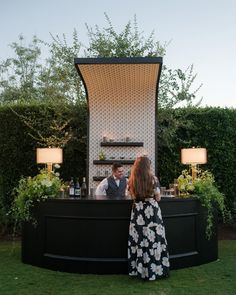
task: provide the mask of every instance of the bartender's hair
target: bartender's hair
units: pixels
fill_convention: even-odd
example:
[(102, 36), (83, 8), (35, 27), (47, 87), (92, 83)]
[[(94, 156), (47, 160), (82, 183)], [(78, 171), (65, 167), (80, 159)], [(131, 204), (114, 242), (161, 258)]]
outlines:
[(119, 168), (124, 166), (119, 162), (114, 162), (112, 166), (112, 171), (115, 171)]
[(132, 168), (130, 177), (128, 181), (129, 192), (130, 192), (132, 198), (133, 198), (138, 201), (142, 201), (146, 198), (154, 196), (153, 195), (154, 184), (153, 183), (154, 177), (150, 169), (150, 163), (151, 163), (148, 157), (146, 156), (142, 156), (137, 158)]

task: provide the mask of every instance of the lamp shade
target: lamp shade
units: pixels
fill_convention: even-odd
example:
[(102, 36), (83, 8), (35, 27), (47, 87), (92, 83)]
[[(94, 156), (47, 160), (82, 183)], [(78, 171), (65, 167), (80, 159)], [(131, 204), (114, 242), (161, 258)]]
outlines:
[(184, 164), (205, 164), (207, 161), (207, 150), (204, 148), (188, 148), (184, 149), (181, 149), (181, 163)]
[(36, 158), (37, 163), (49, 163), (53, 164), (54, 163), (58, 163), (58, 164), (63, 162), (62, 149), (60, 148), (37, 148), (37, 160)]

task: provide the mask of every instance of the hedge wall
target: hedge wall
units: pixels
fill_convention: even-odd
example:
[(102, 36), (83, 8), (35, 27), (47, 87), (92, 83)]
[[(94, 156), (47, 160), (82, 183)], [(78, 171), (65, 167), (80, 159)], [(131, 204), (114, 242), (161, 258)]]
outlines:
[(192, 147), (206, 147), (208, 155), (208, 160), (207, 164), (201, 165), (200, 168), (210, 170), (214, 175), (221, 192), (225, 194), (229, 207), (231, 207), (236, 200), (236, 195), (234, 187), (236, 180), (236, 109), (208, 108), (188, 108), (186, 109), (168, 110), (165, 115), (168, 116), (173, 115), (178, 122), (182, 121), (187, 123), (186, 124), (178, 128), (172, 139), (172, 143), (171, 147), (159, 145), (158, 154), (158, 160), (159, 174), (161, 182), (166, 185), (180, 174), (183, 169), (186, 169), (186, 166), (180, 163), (180, 152), (181, 148)]
[[(236, 109), (209, 108), (163, 110), (159, 110), (158, 118), (172, 118), (176, 125), (176, 130), (167, 141), (163, 139), (163, 134), (159, 128), (158, 145), (158, 153), (157, 157), (158, 175), (163, 186), (167, 186), (187, 167), (180, 163), (180, 151), (182, 147), (206, 147), (208, 152), (208, 163), (202, 166), (203, 169), (208, 169), (212, 171), (221, 190), (226, 196), (228, 205), (231, 206), (236, 201), (234, 186), (236, 180)], [(7, 212), (9, 211), (12, 201), (12, 190), (17, 184), (21, 176), (35, 175), (39, 171), (36, 162), (36, 152), (37, 142), (29, 135), (31, 131), (9, 107), (5, 106), (0, 108), (0, 220), (0, 224), (5, 225), (9, 223)], [(67, 106), (64, 111), (63, 115), (71, 119), (70, 123), (68, 127), (72, 131), (73, 136), (64, 149), (64, 161), (61, 168), (61, 175), (64, 180), (69, 180), (71, 176), (82, 178), (85, 174), (86, 160), (86, 148), (87, 114), (86, 105), (78, 106)], [(16, 112), (27, 117), (29, 114), (35, 121), (39, 122), (38, 130), (45, 130), (55, 116), (51, 106), (35, 104), (26, 106), (22, 105), (13, 107)], [(162, 120), (163, 127), (168, 131), (170, 120)]]
[[(34, 118), (35, 122), (38, 122), (38, 130), (47, 135), (47, 128), (56, 117), (51, 105), (43, 104), (26, 105), (13, 106), (10, 108), (6, 106), (0, 108), (0, 197), (0, 226), (5, 227), (10, 221), (7, 213), (11, 207), (13, 197), (11, 192), (22, 176), (36, 175), (40, 167), (36, 164), (36, 147), (40, 147), (35, 140), (29, 134), (35, 135), (12, 110), (12, 109), (18, 114), (28, 117)], [(81, 105), (77, 107), (73, 106), (66, 106), (63, 115), (71, 120), (68, 127), (72, 132), (73, 136), (64, 149), (64, 160), (60, 170), (61, 176), (64, 180), (69, 180), (71, 176), (80, 177), (84, 176), (86, 164), (86, 144), (87, 116), (86, 105)]]

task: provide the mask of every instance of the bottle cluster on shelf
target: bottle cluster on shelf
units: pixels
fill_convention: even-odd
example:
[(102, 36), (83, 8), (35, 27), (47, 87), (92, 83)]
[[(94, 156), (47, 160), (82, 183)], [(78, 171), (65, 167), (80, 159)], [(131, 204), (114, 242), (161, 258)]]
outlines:
[(86, 179), (84, 176), (83, 179), (81, 186), (78, 178), (74, 179), (72, 176), (69, 185), (69, 197), (72, 198), (86, 198), (87, 196), (87, 190)]

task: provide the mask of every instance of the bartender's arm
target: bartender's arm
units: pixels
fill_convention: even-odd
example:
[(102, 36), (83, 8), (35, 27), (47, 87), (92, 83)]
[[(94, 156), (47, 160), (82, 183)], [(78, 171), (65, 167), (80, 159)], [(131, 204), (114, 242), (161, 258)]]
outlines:
[(159, 187), (158, 187), (154, 189), (154, 196), (157, 202), (159, 202), (161, 199), (160, 191)]
[(107, 178), (106, 178), (102, 180), (99, 184), (96, 189), (95, 195), (98, 196), (106, 195), (106, 191), (108, 188), (108, 183)]
[(161, 199), (160, 188), (160, 184), (158, 179), (155, 175), (154, 178), (154, 196), (157, 202), (159, 202)]

